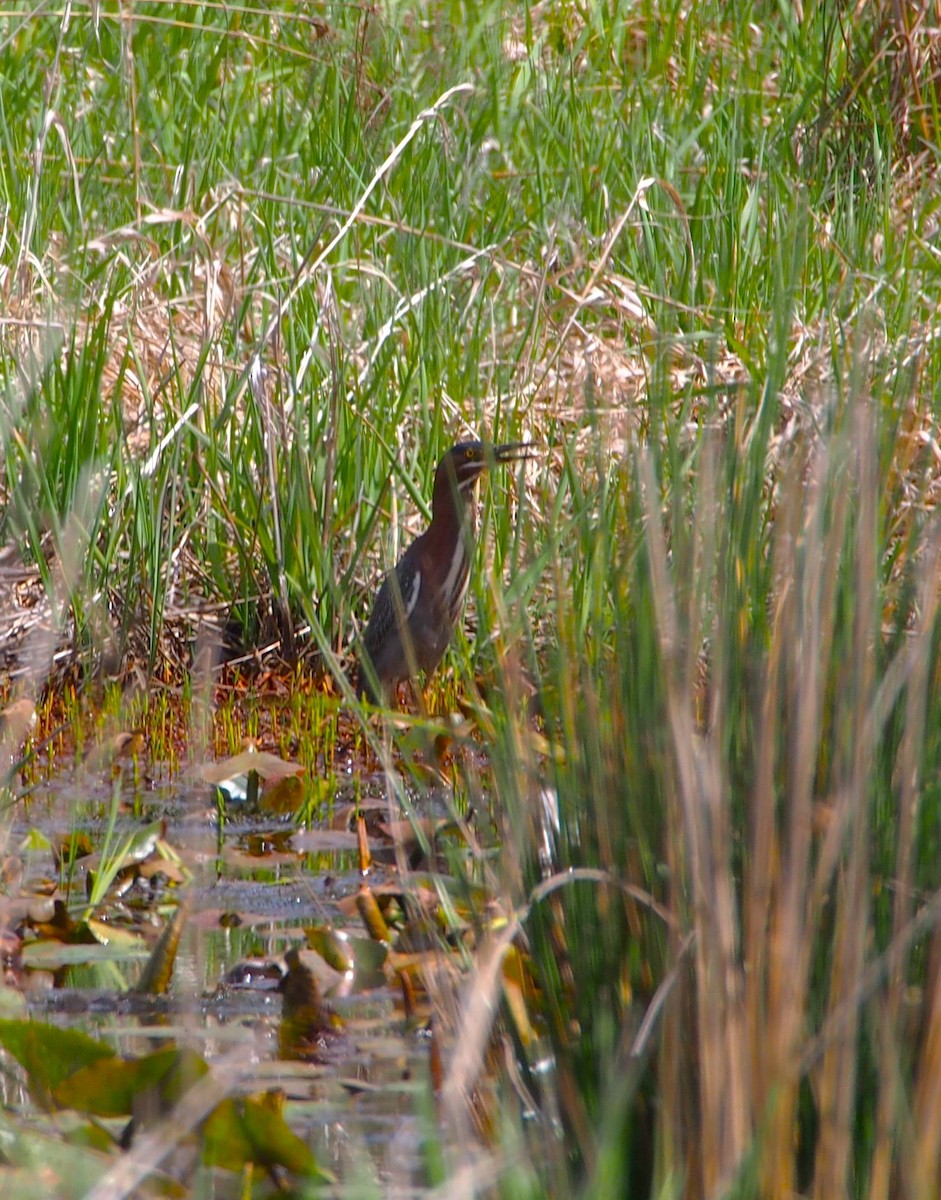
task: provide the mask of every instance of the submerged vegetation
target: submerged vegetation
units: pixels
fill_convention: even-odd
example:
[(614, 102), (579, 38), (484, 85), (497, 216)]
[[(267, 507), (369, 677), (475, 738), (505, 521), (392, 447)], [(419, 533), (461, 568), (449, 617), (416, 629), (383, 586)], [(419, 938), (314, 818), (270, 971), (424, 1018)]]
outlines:
[[(32, 1153), (74, 1194), (129, 1195), (147, 1176), (154, 1191), (444, 1195), (930, 1199), (941, 1191), (941, 873), (939, 630), (938, 29), (932, 5), (562, 2), (555, 4), (10, 4), (0, 20), (0, 646), (8, 709), (0, 732), (7, 981), (1, 1169), (25, 1196)], [(362, 993), (397, 988), (406, 1021), (430, 1030), (414, 1087), (395, 1093), (396, 1118), (413, 1120), (408, 1169), (328, 1171), (305, 1141), (317, 1119), (287, 1086), (287, 1059), (352, 1052), (283, 927), (262, 948), (287, 953), (279, 1043), (262, 1086), (228, 1055), (127, 1045), (25, 1022), (12, 997), (42, 964), (55, 980), (108, 925), (134, 927), (107, 960), (107, 988), (166, 992), (194, 893), (252, 857), (252, 871), (297, 882), (359, 935), (348, 965), (327, 927), (293, 930)], [(540, 449), (485, 487), (468, 612), (417, 717), (378, 714), (358, 703), (346, 674), (378, 580), (427, 518), (433, 469), (450, 443), (476, 436)], [(207, 761), (234, 757), (240, 771), (261, 750), (274, 776), (259, 826), (241, 828), (221, 799), (218, 828), (172, 781), (223, 781)], [(79, 759), (108, 789), (50, 824), (54, 779)], [(38, 918), (22, 897), (36, 893), (40, 851), (59, 906)], [(245, 914), (225, 908), (213, 923), (247, 961), (256, 942), (229, 932)], [(358, 870), (384, 851), (383, 886), (358, 887)], [(118, 910), (115, 887), (128, 873), (147, 896)], [(198, 985), (208, 994), (233, 965), (210, 958)], [(65, 1147), (102, 1135), (76, 1172)], [(327, 885), (327, 850), (356, 860)], [(29, 1108), (57, 1114), (36, 1144)], [(198, 1129), (200, 1175), (179, 1148)], [(92, 1089), (87, 1073), (108, 1071), (113, 1095)]]

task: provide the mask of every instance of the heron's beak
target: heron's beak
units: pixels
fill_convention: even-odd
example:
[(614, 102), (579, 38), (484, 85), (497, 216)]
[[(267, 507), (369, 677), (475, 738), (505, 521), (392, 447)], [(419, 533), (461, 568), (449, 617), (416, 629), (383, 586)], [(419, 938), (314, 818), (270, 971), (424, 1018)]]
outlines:
[(500, 463), (537, 458), (540, 450), (532, 443), (509, 443), (492, 447), (494, 462)]

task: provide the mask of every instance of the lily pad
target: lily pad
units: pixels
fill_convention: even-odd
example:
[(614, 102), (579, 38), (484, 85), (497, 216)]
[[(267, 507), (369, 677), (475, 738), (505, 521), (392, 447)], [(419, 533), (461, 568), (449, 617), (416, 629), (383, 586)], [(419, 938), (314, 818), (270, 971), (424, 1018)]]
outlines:
[(25, 1072), (30, 1090), (36, 1101), (46, 1107), (53, 1107), (55, 1093), (68, 1078), (76, 1072), (116, 1056), (113, 1048), (77, 1030), (61, 1028), (39, 1022), (8, 1020), (0, 1022), (0, 1045), (18, 1062)]
[(154, 1099), (152, 1107), (153, 1112), (166, 1112), (185, 1091), (210, 1070), (204, 1060), (192, 1051), (167, 1048), (137, 1059), (126, 1060), (115, 1056), (105, 1061), (100, 1061), (73, 1074), (55, 1089), (55, 1099), (61, 1106), (102, 1117), (131, 1116), (144, 1094), (149, 1093)]
[(207, 1120), (203, 1132), (203, 1159), (206, 1164), (239, 1172), (249, 1163), (269, 1169), (279, 1167), (294, 1173), (324, 1183), (335, 1183), (335, 1176), (320, 1167), (310, 1149), (287, 1125), (282, 1115), (283, 1092), (271, 1091), (262, 1095), (228, 1099), (220, 1103)]

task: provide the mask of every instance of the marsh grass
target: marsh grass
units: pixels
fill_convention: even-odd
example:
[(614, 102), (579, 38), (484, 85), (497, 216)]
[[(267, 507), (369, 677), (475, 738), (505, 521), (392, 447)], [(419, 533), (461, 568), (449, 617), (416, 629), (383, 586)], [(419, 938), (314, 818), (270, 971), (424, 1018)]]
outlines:
[[(551, 1194), (609, 1195), (615, 1185), (630, 1195), (930, 1195), (937, 1183), (937, 1141), (928, 1115), (934, 1014), (931, 941), (938, 904), (933, 797), (938, 541), (937, 520), (925, 519), (901, 556), (886, 540), (892, 464), (879, 404), (868, 391), (821, 402), (819, 430), (776, 449), (759, 401), (737, 430), (701, 440), (682, 479), (668, 487), (644, 447), (614, 475), (612, 508), (593, 513), (613, 549), (583, 570), (606, 573), (591, 590), (603, 605), (610, 642), (600, 663), (585, 653), (580, 615), (558, 605), (559, 647), (543, 669), (551, 757), (533, 754), (532, 736), (511, 696), (495, 727), (495, 787), (506, 818), (499, 871), (511, 932), (493, 933), (459, 1016), (461, 1047), (454, 1070), (466, 1090), (493, 1034), (489, 1009), (500, 993), (499, 962), (513, 944), (525, 946), (533, 976), (530, 1013), (539, 1037), (506, 1006), (500, 1025), (529, 1101), (530, 1168)], [(569, 1155), (544, 1156), (546, 1131), (559, 1123)], [(669, 521), (679, 507), (693, 514), (684, 531)], [(763, 529), (761, 546), (741, 532)]]
[[(472, 854), (468, 883), (485, 882), (503, 921), (478, 913), (479, 946), (462, 994), (440, 996), (455, 1044), (429, 1143), (429, 1178), (502, 1195), (928, 1197), (938, 1192), (938, 931), (937, 492), (936, 36), (926, 8), (903, 29), (895, 10), (673, 3), (656, 4), (327, 6), (70, 5), (64, 12), (14, 4), (0, 23), (0, 498), (0, 538), (30, 603), (4, 581), (2, 649), (18, 695), (56, 686), (79, 730), (89, 722), (73, 682), (118, 678), (130, 719), (153, 721), (152, 746), (225, 754), (253, 724), (212, 715), (222, 653), (313, 662), (359, 725), (357, 746), (388, 769), (393, 799), (409, 803), (400, 775), (417, 774), (440, 721), (406, 730), (363, 713), (345, 682), (350, 647), (378, 577), (424, 520), (437, 458), (465, 433), (537, 440), (545, 457), (488, 484), (467, 626), (428, 695), (433, 714), (467, 706), (480, 732), (463, 745), (467, 802), (500, 825), (500, 855)], [(132, 698), (139, 680), (183, 687), (178, 710)], [(311, 700), (321, 737), (336, 738), (336, 702)], [(285, 719), (288, 735), (319, 762), (310, 721)]]

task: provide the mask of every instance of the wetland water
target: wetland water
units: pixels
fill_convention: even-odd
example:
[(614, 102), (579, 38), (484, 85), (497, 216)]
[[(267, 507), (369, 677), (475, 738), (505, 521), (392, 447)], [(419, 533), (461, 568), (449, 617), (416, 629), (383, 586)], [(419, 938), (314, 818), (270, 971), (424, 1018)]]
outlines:
[[(3, 918), (9, 944), (5, 1016), (83, 1031), (131, 1061), (170, 1045), (192, 1051), (223, 1076), (222, 1094), (244, 1097), (277, 1090), (285, 1122), (343, 1187), (370, 1182), (376, 1187), (420, 1185), (422, 1132), (417, 1114), (430, 1112), (428, 1005), (420, 986), (404, 986), (400, 970), (390, 968), (390, 948), (370, 938), (358, 913), (367, 887), (411, 957), (410, 980), (420, 979), (422, 954), (432, 954), (428, 911), (413, 907), (396, 869), (382, 777), (357, 788), (356, 802), (339, 794), (323, 823), (300, 829), (292, 820), (234, 806), (224, 813), (212, 788), (152, 772), (146, 781), (78, 771), (51, 780), (15, 802), (7, 840), (8, 891)], [(338, 1028), (297, 1048), (285, 1044), (284, 954), (298, 947)], [(185, 911), (163, 994), (146, 995), (133, 991), (148, 957), (182, 903)], [(32, 1122), (35, 1092), (9, 1060), (3, 1098), (20, 1121)], [(369, 811), (367, 840), (372, 864), (362, 872), (353, 811)], [(168, 1145), (160, 1168), (179, 1177), (178, 1148)], [(435, 876), (421, 876), (424, 896), (434, 895)], [(123, 1136), (122, 1120), (110, 1124), (114, 1137)]]

